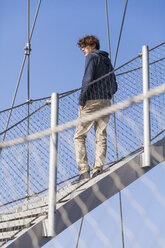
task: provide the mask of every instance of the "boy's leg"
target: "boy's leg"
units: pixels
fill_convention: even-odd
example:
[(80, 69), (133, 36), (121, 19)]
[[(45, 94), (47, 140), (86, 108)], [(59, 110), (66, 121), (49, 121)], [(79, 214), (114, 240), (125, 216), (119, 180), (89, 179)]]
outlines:
[[(88, 162), (87, 153), (85, 143), (88, 131), (90, 130), (94, 123), (94, 121), (89, 121), (91, 122), (81, 123), (77, 125), (74, 137), (75, 151), (77, 164), (80, 171), (80, 174), (82, 174), (88, 171), (89, 173), (90, 169)], [(87, 114), (91, 111), (90, 103), (89, 103), (84, 106), (84, 108), (79, 113), (79, 117), (81, 117)]]
[[(107, 146), (107, 127), (110, 117), (110, 115), (107, 115), (97, 120), (95, 124), (96, 142), (96, 149), (95, 158), (95, 162), (93, 170), (93, 174), (94, 173), (99, 170), (100, 171), (102, 171), (103, 167), (104, 163), (105, 165), (105, 161)], [(103, 107), (106, 107), (110, 105), (110, 103), (108, 100)]]

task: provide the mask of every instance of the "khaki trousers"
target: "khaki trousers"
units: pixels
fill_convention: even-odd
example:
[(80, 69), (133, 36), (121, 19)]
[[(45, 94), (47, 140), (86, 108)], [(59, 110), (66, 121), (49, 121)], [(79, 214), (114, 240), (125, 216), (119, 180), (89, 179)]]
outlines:
[[(77, 125), (74, 137), (75, 151), (76, 155), (76, 159), (80, 173), (81, 174), (85, 172), (90, 171), (90, 168), (88, 164), (88, 160), (86, 148), (85, 143), (88, 131), (90, 130), (93, 125), (94, 125), (95, 132), (96, 138), (96, 145), (95, 160), (93, 169), (93, 173), (97, 170), (102, 170), (105, 163), (105, 159), (107, 146), (107, 133), (106, 131), (107, 127), (110, 117), (109, 115), (105, 116), (104, 116), (97, 120), (90, 121), (85, 123), (82, 123)], [(88, 100), (85, 105), (83, 109), (79, 112), (79, 117), (89, 114), (104, 108), (110, 106), (110, 100), (104, 99), (99, 99), (97, 100)]]

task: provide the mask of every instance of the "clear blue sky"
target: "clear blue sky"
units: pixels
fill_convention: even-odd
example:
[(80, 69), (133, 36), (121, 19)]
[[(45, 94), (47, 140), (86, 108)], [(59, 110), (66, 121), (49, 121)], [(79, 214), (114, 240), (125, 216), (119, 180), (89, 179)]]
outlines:
[[(78, 39), (82, 36), (88, 34), (95, 34), (100, 40), (102, 50), (108, 50), (105, 8), (105, 1), (101, 0), (86, 0), (82, 1), (78, 0), (42, 0), (40, 9), (36, 25), (31, 42), (32, 51), (30, 58), (30, 98), (34, 99), (51, 95), (52, 92), (63, 92), (80, 86), (83, 74), (84, 62), (84, 56), (78, 48), (76, 44)], [(12, 100), (24, 54), (24, 48), (27, 41), (27, 0), (0, 0), (0, 82), (1, 86), (0, 95), (0, 110), (10, 107)], [(164, 29), (165, 19), (165, 0), (128, 0), (128, 5), (120, 47), (117, 62), (117, 67), (140, 53), (142, 45), (147, 45), (151, 48), (165, 41), (165, 33)], [(156, 238), (144, 222), (145, 216), (141, 217), (130, 204), (130, 202), (123, 191), (123, 211), (125, 224), (131, 229), (134, 234), (136, 239), (142, 248), (160, 247)], [(148, 189), (139, 180), (129, 187), (132, 193), (136, 198), (141, 206), (143, 206), (152, 221), (157, 224), (162, 233), (165, 233), (164, 220), (165, 222), (164, 210)], [(120, 229), (113, 217), (107, 214), (105, 204), (91, 213), (98, 223), (99, 227), (112, 244), (112, 248), (117, 248), (121, 247), (121, 238)], [(115, 54), (125, 2), (124, 0), (108, 0), (112, 62), (113, 62)], [(88, 215), (85, 219), (82, 231), (82, 237), (87, 247), (94, 248), (98, 248), (105, 247), (88, 222)], [(148, 174), (149, 177), (158, 188), (160, 193), (165, 196), (164, 189), (164, 169), (161, 167)], [(16, 104), (25, 102), (27, 98), (27, 64), (25, 66), (16, 100)], [(61, 247), (75, 247), (75, 242), (69, 229), (60, 235), (57, 240), (61, 245)], [(119, 213), (118, 195), (108, 201), (108, 204)], [(31, 0), (31, 26), (36, 11), (38, 0)], [(58, 247), (57, 241), (54, 240), (43, 247), (47, 248)], [(126, 248), (132, 248), (130, 242), (126, 238)], [(77, 231), (80, 223), (74, 225)]]
[[(54, 91), (60, 93), (80, 86), (83, 73), (84, 61), (84, 56), (78, 48), (76, 44), (77, 40), (83, 35), (88, 34), (96, 34), (100, 39), (101, 45), (101, 49), (108, 50), (105, 10), (105, 1), (97, 0), (84, 1), (74, 0), (67, 1), (67, 0), (54, 1), (50, 0), (42, 0), (40, 9), (36, 25), (31, 42), (32, 51), (30, 61), (30, 97), (33, 99), (48, 96)], [(0, 110), (10, 107), (24, 54), (24, 48), (27, 41), (27, 0), (0, 0), (0, 80), (1, 84), (0, 99)], [(129, 0), (120, 48), (116, 65), (120, 65), (140, 53), (142, 45), (146, 44), (152, 47), (164, 41), (164, 25), (165, 21), (164, 12), (164, 0), (159, 0), (155, 1), (151, 0), (139, 1)], [(114, 59), (125, 2), (124, 0), (116, 0), (114, 1), (108, 1), (112, 57), (112, 63)], [(26, 64), (25, 68), (16, 100), (16, 104), (26, 101), (27, 95)], [(31, 26), (33, 21), (38, 1), (34, 0), (31, 3)]]

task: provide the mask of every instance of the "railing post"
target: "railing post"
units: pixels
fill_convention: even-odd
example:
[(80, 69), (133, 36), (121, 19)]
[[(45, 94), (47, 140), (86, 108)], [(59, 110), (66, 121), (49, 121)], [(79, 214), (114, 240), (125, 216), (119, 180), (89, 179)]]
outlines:
[[(48, 220), (48, 235), (49, 237), (53, 237), (55, 234), (55, 219), (56, 205), (56, 201), (57, 181), (57, 165), (58, 145), (58, 134), (52, 132), (50, 138), (50, 155), (49, 174), (49, 193)], [(58, 94), (56, 93), (52, 93), (51, 100), (51, 128), (52, 130), (57, 126), (58, 122)]]
[[(147, 97), (143, 102), (143, 117), (144, 135), (144, 157), (142, 165), (142, 167), (150, 166), (150, 101)], [(143, 74), (143, 94), (145, 95), (148, 91), (150, 86), (149, 85), (149, 57), (148, 46), (143, 46), (142, 49), (142, 56)]]

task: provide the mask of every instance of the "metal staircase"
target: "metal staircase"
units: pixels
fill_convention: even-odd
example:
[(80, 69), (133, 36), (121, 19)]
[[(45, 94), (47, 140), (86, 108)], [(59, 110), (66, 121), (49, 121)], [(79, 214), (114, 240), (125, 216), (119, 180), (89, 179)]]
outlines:
[[(74, 185), (71, 184), (59, 189), (57, 193), (57, 202), (55, 218), (55, 236), (60, 233), (75, 222), (114, 195), (155, 167), (165, 160), (165, 137), (151, 146), (151, 163), (149, 167), (142, 167), (144, 152), (130, 158), (119, 162), (107, 169), (100, 175), (93, 179)], [(2, 247), (16, 248), (23, 247), (25, 248), (41, 246), (50, 241), (50, 237), (48, 237), (48, 197), (47, 193), (42, 195), (31, 200), (27, 200), (22, 203), (0, 213), (0, 241), (9, 240), (11, 241)]]

